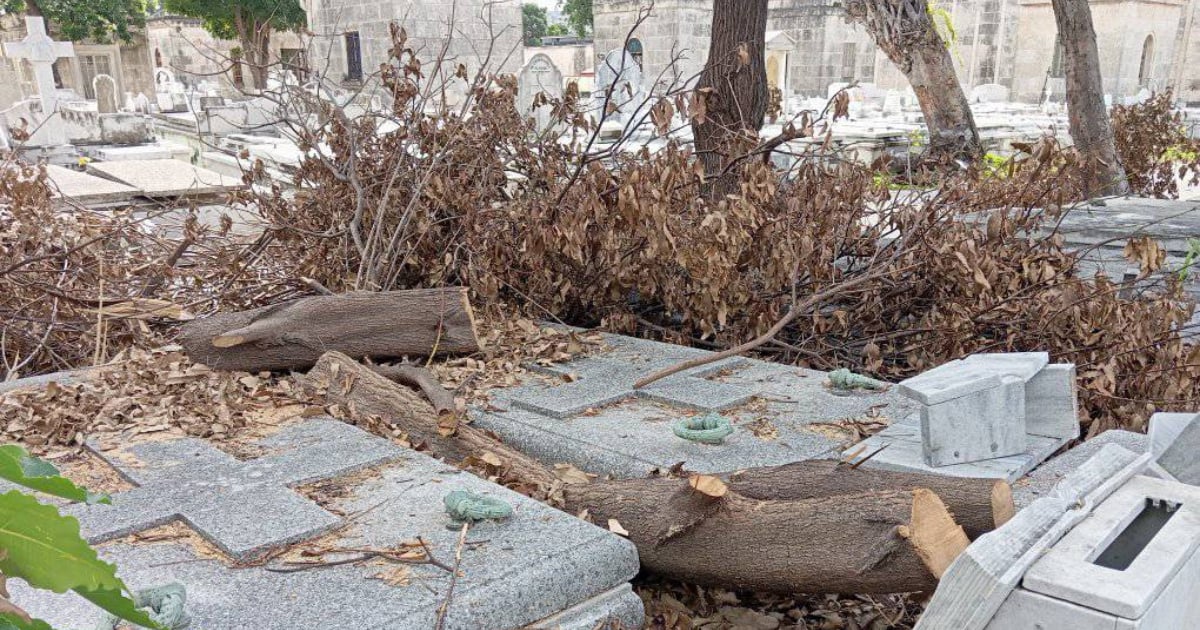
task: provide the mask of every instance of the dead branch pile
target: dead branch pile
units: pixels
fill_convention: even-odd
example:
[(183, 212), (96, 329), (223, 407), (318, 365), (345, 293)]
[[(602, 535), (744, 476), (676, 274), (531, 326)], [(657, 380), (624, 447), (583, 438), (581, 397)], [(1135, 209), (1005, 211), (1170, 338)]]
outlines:
[(1171, 89), (1151, 96), (1144, 102), (1131, 105), (1116, 105), (1112, 111), (1112, 120), (1118, 153), (1127, 171), (1131, 190), (1135, 195), (1165, 198), (1178, 198), (1180, 182), (1194, 184), (1200, 181), (1200, 140), (1189, 137), (1183, 113), (1174, 108), (1174, 96)]

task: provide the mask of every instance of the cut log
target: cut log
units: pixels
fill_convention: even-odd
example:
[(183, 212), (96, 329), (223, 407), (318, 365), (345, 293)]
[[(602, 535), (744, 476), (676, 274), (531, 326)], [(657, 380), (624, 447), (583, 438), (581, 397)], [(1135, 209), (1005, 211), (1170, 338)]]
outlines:
[[(619, 522), (637, 546), (645, 568), (670, 577), (731, 588), (786, 592), (892, 593), (931, 590), (945, 567), (968, 545), (967, 537), (936, 492), (917, 482), (928, 481), (955, 497), (954, 508), (969, 516), (979, 529), (990, 529), (1012, 501), (993, 480), (945, 479), (899, 472), (856, 470), (835, 461), (803, 463), (731, 473), (727, 489), (709, 479), (704, 483), (684, 478), (633, 479), (564, 486), (547, 466), (509, 447), (492, 434), (438, 417), (423, 398), (342, 354), (328, 352), (300, 382), (306, 389), (345, 409), (363, 427), (380, 422), (407, 433), (414, 444), (425, 443), (432, 452), (456, 463), (470, 458), (498, 461), (504, 473), (522, 481), (539, 498), (551, 497), (571, 514), (587, 513), (595, 523)], [(1007, 507), (995, 508), (996, 496), (1007, 496)]]
[(692, 489), (685, 479), (658, 478), (615, 481), (565, 487), (565, 508), (574, 513), (586, 512), (598, 523), (617, 521), (637, 546), (643, 569), (689, 582), (759, 591), (825, 593), (890, 593), (934, 590), (940, 571), (970, 543), (936, 495), (927, 489), (861, 493), (800, 500), (756, 500), (731, 492), (715, 499)]
[(927, 488), (937, 494), (969, 536), (973, 539), (1007, 522), (1015, 512), (1011, 489), (1007, 481), (992, 479), (961, 478), (921, 473), (900, 473), (876, 469), (854, 468), (837, 460), (807, 460), (774, 467), (743, 470), (728, 475), (730, 489), (745, 497), (759, 499), (807, 499), (869, 491), (910, 490), (914, 488)]
[(218, 314), (189, 322), (181, 328), (179, 339), (189, 357), (214, 369), (250, 371), (309, 368), (325, 351), (338, 351), (354, 357), (390, 358), (443, 353), (471, 353), (479, 349), (471, 308), (464, 287), (374, 293), (365, 292), (309, 297), (248, 311)]
[(456, 465), (469, 458), (487, 462), (500, 462), (495, 467), (501, 477), (510, 476), (530, 487), (530, 494), (544, 496), (560, 484), (553, 472), (535, 460), (501, 442), (497, 437), (461, 422), (452, 416), (439, 417), (429, 403), (414, 392), (393, 382), (384, 376), (340, 353), (330, 352), (321, 357), (307, 375), (297, 377), (300, 384), (312, 394), (323, 395), (329, 403), (339, 405), (353, 415), (357, 424), (371, 431), (372, 418), (377, 418), (389, 428), (405, 432), (413, 446), (424, 445), (434, 454)]

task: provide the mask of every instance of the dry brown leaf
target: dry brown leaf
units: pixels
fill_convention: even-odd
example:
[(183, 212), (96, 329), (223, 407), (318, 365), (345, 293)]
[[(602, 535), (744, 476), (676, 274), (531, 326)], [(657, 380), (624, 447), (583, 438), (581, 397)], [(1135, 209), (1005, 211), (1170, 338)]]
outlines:
[(608, 519), (607, 524), (609, 531), (624, 537), (629, 537), (629, 532), (623, 528), (617, 519)]
[(719, 498), (725, 496), (728, 491), (728, 487), (720, 478), (710, 475), (706, 475), (694, 474), (689, 477), (689, 486), (698, 492), (714, 498)]

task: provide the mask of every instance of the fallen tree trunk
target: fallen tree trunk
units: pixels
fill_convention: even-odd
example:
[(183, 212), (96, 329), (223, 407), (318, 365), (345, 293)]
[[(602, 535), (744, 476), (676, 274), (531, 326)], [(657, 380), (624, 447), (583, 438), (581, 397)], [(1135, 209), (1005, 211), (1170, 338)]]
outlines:
[(370, 419), (376, 418), (390, 428), (404, 432), (414, 447), (423, 447), (452, 463), (458, 464), (469, 458), (490, 463), (501, 476), (510, 476), (533, 488), (532, 494), (545, 495), (559, 484), (555, 475), (538, 461), (504, 444), (496, 437), (459, 421), (452, 416), (439, 417), (431, 405), (414, 392), (394, 383), (386, 377), (340, 353), (330, 352), (322, 356), (307, 374), (298, 378), (301, 385), (312, 394), (321, 395), (330, 403), (339, 405), (353, 415), (357, 423), (370, 430)]
[(1013, 516), (1015, 510), (1010, 486), (1004, 480), (949, 477), (941, 475), (917, 473), (899, 474), (878, 469), (854, 468), (837, 460), (807, 460), (774, 467), (738, 471), (728, 476), (730, 489), (742, 496), (757, 499), (807, 499), (860, 492), (906, 490), (919, 487), (931, 490), (947, 505), (957, 521), (972, 539), (1005, 523)]
[(338, 351), (354, 357), (391, 358), (409, 355), (427, 355), (439, 353), (470, 353), (480, 349), (465, 288), (444, 288), (390, 292), (357, 292), (337, 295), (309, 297), (248, 311), (218, 314), (189, 322), (181, 328), (179, 340), (190, 358), (215, 369), (249, 371), (309, 368), (325, 351)]
[(585, 510), (599, 523), (619, 524), (637, 546), (644, 569), (680, 580), (749, 590), (782, 592), (879, 593), (929, 591), (936, 587), (938, 577), (969, 542), (937, 495), (926, 489), (849, 494), (801, 500), (755, 500), (730, 492), (717, 499), (693, 490), (686, 480), (661, 478), (615, 481), (570, 486), (565, 489), (566, 509), (576, 514)]
[(420, 389), (439, 417), (456, 414), (456, 408), (453, 393), (443, 387), (433, 374), (427, 369), (411, 365), (395, 365), (393, 366), (371, 366), (371, 370), (399, 384)]
[[(717, 498), (693, 489), (686, 478), (630, 479), (564, 486), (549, 467), (501, 443), (495, 436), (461, 423), (447, 425), (420, 396), (340, 353), (327, 353), (301, 381), (305, 388), (348, 411), (359, 424), (382, 421), (450, 461), (491, 459), (501, 471), (536, 489), (536, 496), (560, 497), (564, 510), (587, 515), (602, 526), (613, 521), (629, 533), (647, 569), (679, 579), (728, 587), (783, 592), (831, 592), (864, 593), (906, 592), (932, 589), (945, 566), (970, 542), (951, 512), (959, 513), (981, 534), (1013, 511), (1008, 485), (990, 480), (952, 479), (896, 472), (855, 470), (836, 461), (808, 462), (730, 473), (727, 491)], [(953, 501), (948, 507), (927, 484), (942, 488)]]

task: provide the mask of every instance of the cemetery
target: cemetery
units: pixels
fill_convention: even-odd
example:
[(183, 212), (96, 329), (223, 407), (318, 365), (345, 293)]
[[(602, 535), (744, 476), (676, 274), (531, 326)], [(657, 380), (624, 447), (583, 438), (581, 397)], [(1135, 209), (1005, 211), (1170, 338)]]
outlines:
[[(381, 628), (588, 630), (774, 628), (982, 630), (1191, 628), (1200, 611), (1200, 353), (1195, 337), (1200, 249), (1200, 143), (1172, 89), (1109, 90), (1108, 65), (1025, 98), (1028, 77), (957, 80), (962, 65), (935, 9), (919, 3), (893, 16), (879, 0), (854, 0), (846, 14), (898, 76), (795, 78), (809, 40), (765, 1), (718, 0), (700, 10), (598, 1), (594, 34), (531, 36), (516, 4), (467, 2), (461, 14), (435, 3), (301, 2), (265, 17), (235, 2), (240, 28), (198, 34), (213, 21), (172, 0), (126, 25), (101, 15), (109, 44), (37, 2), (0, 13), (3, 60), (20, 96), (0, 107), (0, 605), (0, 627), (27, 630)], [(1107, 40), (1094, 32), (1063, 51), (1081, 65)], [(663, 42), (703, 37), (709, 55), (698, 62)], [(892, 40), (893, 29), (913, 29), (927, 39)], [(213, 39), (201, 53), (185, 32)]]

